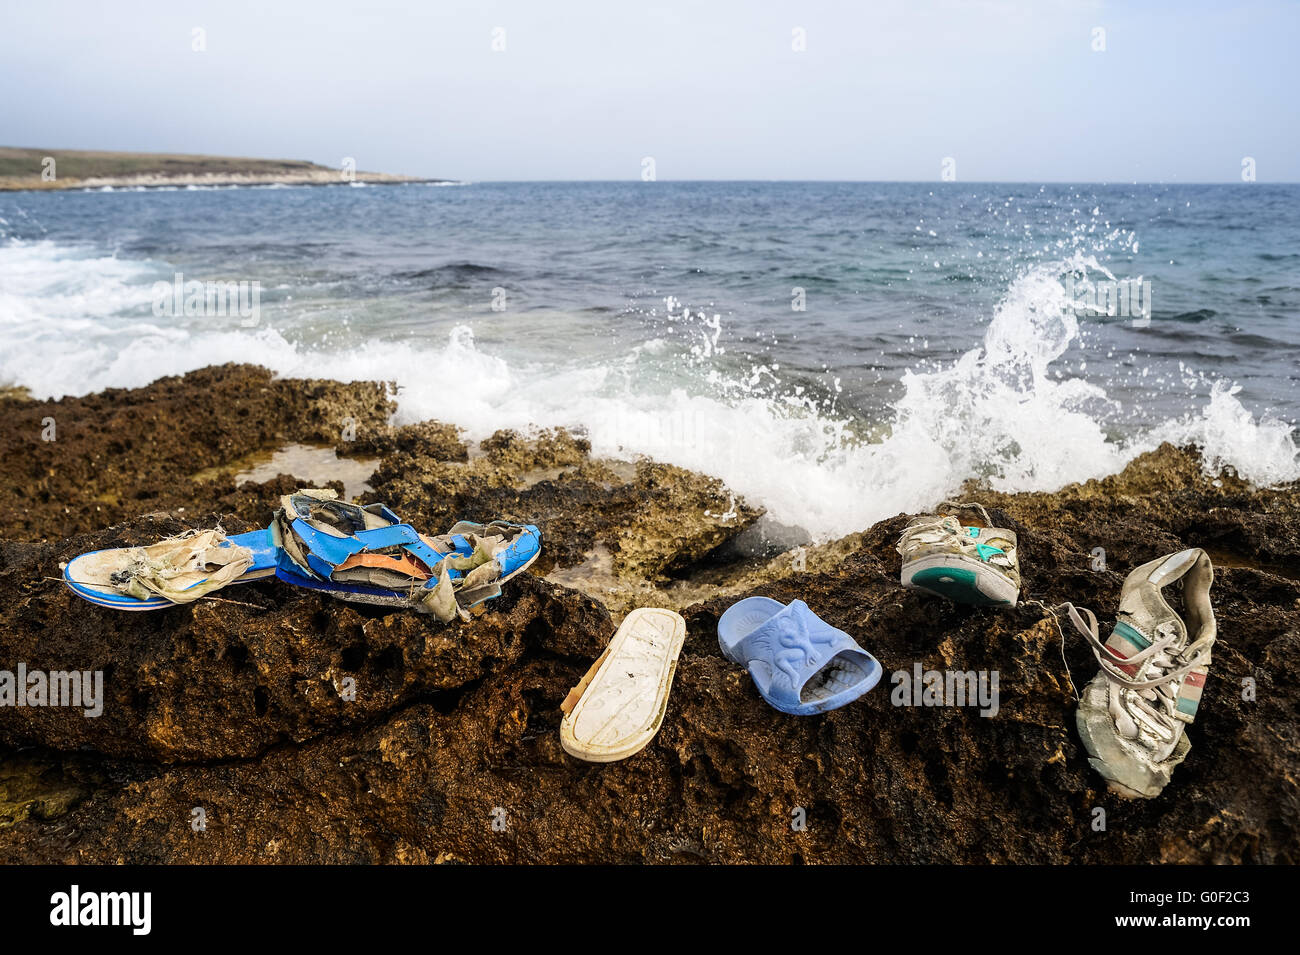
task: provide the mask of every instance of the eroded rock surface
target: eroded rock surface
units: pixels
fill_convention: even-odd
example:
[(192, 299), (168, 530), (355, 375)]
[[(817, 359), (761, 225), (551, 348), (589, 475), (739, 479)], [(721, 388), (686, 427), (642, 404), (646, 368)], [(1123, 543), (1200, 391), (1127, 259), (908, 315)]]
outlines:
[[(1019, 534), (1026, 602), (1014, 611), (961, 608), (899, 587), (895, 541), (907, 514), (801, 553), (740, 560), (719, 549), (760, 516), (715, 481), (659, 464), (594, 461), (580, 439), (561, 432), (525, 436), (502, 433), (474, 448), (443, 424), (391, 428), (377, 420), (340, 451), (380, 457), (373, 493), (415, 524), (436, 528), (460, 518), (529, 520), (543, 526), (548, 557), (469, 624), (446, 627), (412, 613), (346, 604), (267, 581), (229, 588), (216, 600), (154, 613), (120, 614), (77, 601), (57, 582), (57, 562), (85, 549), (139, 542), (218, 518), (232, 532), (259, 525), (293, 477), (237, 488), (221, 479), (164, 492), (125, 472), (131, 457), (59, 463), (71, 501), (33, 500), (30, 523), (6, 528), (0, 548), (0, 666), (106, 668), (108, 702), (97, 720), (73, 711), (0, 709), (0, 858), (9, 861), (151, 862), (796, 862), (1300, 862), (1300, 712), (1300, 486), (1258, 491), (1228, 475), (1206, 479), (1194, 452), (1163, 446), (1117, 475), (1050, 494), (997, 494), (974, 485), (963, 489)], [(1213, 595), (1221, 633), (1188, 757), (1160, 799), (1132, 802), (1110, 795), (1088, 764), (1074, 727), (1072, 688), (1090, 680), (1097, 666), (1083, 640), (1060, 631), (1044, 608), (1067, 600), (1094, 609), (1108, 626), (1127, 570), (1187, 545), (1209, 548), (1218, 567)], [(689, 629), (662, 731), (640, 755), (608, 766), (576, 762), (558, 744), (559, 703), (605, 644), (625, 606), (669, 600), (682, 608)], [(887, 677), (861, 701), (820, 717), (785, 717), (762, 702), (746, 672), (721, 657), (714, 632), (718, 615), (739, 595), (806, 599), (825, 619), (853, 634), (883, 662)], [(894, 706), (890, 674), (915, 667), (998, 672), (999, 710)], [(312, 414), (266, 404), (256, 434), (301, 441)], [(558, 575), (582, 588), (595, 559), (605, 562), (595, 597), (553, 582)], [(175, 397), (211, 386), (210, 371), (172, 381)], [(374, 386), (333, 386), (353, 411)], [(65, 454), (109, 455), (107, 444), (65, 445)], [(116, 395), (112, 407), (139, 407), (143, 390)], [(10, 486), (31, 476), (7, 454)], [(121, 500), (105, 512), (88, 502), (115, 492)], [(1106, 810), (1106, 831), (1093, 830), (1096, 808)], [(346, 678), (355, 680), (355, 700), (340, 695)], [(807, 830), (791, 828), (799, 809)]]
[[(273, 378), (268, 370), (254, 366), (230, 364), (161, 379), (140, 389), (110, 389), (90, 396), (38, 402), (13, 394), (0, 396), (0, 457), (5, 471), (0, 486), (0, 540), (57, 540), (98, 529), (144, 513), (182, 508), (212, 510), (214, 500), (235, 491), (233, 474), (242, 459), (295, 442), (334, 443), (348, 426), (363, 432), (381, 427), (396, 408), (383, 384)], [(224, 466), (237, 465), (209, 480), (195, 480), (197, 474)]]

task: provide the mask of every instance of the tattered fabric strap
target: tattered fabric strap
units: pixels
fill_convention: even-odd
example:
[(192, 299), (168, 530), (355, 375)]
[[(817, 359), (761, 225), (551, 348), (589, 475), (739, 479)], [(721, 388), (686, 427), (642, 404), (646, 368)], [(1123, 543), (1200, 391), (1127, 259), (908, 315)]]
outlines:
[[(536, 528), (499, 522), (483, 525), (460, 521), (445, 536), (425, 537), (380, 503), (363, 507), (337, 501), (333, 490), (306, 489), (284, 498), (274, 526), (276, 544), (282, 547), (282, 565), (289, 572), (326, 581), (331, 580), (372, 587), (406, 596), (415, 607), (444, 621), (469, 618), (464, 608), (500, 594), (502, 578), (518, 570), (540, 548)], [(525, 534), (535, 540), (527, 555), (511, 553), (510, 546)], [(388, 520), (387, 526), (372, 526)]]
[(192, 530), (145, 547), (132, 548), (128, 551), (129, 563), (110, 578), (114, 587), (123, 594), (143, 600), (158, 596), (177, 604), (192, 602), (238, 579), (253, 563), (253, 553), (249, 548), (230, 544), (224, 533), (218, 530)]

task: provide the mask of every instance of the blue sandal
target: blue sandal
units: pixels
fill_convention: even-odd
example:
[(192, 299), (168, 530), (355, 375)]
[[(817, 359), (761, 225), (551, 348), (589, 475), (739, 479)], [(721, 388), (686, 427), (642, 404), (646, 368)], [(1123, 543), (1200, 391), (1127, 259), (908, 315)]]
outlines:
[(824, 622), (801, 600), (792, 601), (787, 607), (768, 597), (756, 596), (741, 600), (726, 610), (718, 621), (719, 646), (728, 659), (747, 667), (761, 696), (775, 709), (793, 715), (811, 715), (836, 709), (864, 695), (878, 683), (883, 671), (879, 662), (846, 633)]
[(227, 537), (220, 529), (202, 531), (191, 531), (150, 545), (92, 551), (73, 558), (63, 568), (63, 580), (75, 595), (95, 604), (119, 610), (144, 611), (164, 609), (188, 603), (233, 584), (274, 576), (279, 557), (270, 528)]
[(321, 591), (349, 601), (412, 608), (435, 616), (445, 622), (455, 618), (468, 619), (466, 609), (499, 595), (503, 584), (527, 569), (540, 555), (541, 535), (537, 527), (497, 521), (484, 525), (460, 521), (447, 534), (430, 537), (421, 534), (382, 504), (360, 506), (336, 500), (333, 491), (307, 489), (284, 497), (272, 528), (280, 556), (275, 576), (290, 584)]
[(274, 576), (293, 585), (322, 591), (346, 600), (414, 608), (446, 620), (469, 617), (464, 610), (501, 594), (501, 585), (528, 568), (540, 554), (541, 536), (536, 526), (494, 522), (489, 524), (457, 523), (448, 534), (432, 537), (422, 535), (382, 504), (362, 506), (339, 501), (332, 490), (305, 489), (284, 497), (270, 528), (227, 537), (220, 529), (188, 532), (151, 545), (89, 552), (70, 560), (63, 569), (65, 583), (79, 597), (102, 606), (132, 611), (164, 609), (197, 600), (229, 585)]

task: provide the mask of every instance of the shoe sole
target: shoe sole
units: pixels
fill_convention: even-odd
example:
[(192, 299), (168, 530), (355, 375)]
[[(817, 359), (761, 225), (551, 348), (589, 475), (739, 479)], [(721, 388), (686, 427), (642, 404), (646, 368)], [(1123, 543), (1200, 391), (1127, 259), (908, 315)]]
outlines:
[(592, 763), (606, 763), (625, 759), (643, 750), (660, 730), (664, 718), (680, 653), (686, 636), (686, 623), (679, 614), (663, 608), (637, 608), (629, 613), (608, 645), (607, 656), (571, 711), (561, 721), (560, 738), (563, 749), (573, 757)]
[(940, 554), (925, 557), (907, 564), (902, 568), (901, 581), (904, 587), (931, 592), (957, 603), (982, 606), (1014, 607), (1018, 599), (1018, 587), (1006, 577), (986, 565), (967, 557)]

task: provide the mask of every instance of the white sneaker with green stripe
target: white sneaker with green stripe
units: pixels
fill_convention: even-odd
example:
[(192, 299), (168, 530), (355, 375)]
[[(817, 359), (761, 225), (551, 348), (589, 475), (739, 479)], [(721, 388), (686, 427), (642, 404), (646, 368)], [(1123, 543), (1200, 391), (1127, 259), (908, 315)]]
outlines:
[[(956, 517), (933, 514), (914, 518), (903, 530), (896, 548), (902, 558), (901, 581), (904, 587), (929, 591), (959, 603), (991, 606), (1014, 607), (1018, 599), (1020, 583), (1016, 533), (1008, 529), (962, 525)], [(992, 523), (985, 508), (978, 505), (944, 505), (949, 507), (978, 510), (987, 525)]]
[[(1216, 623), (1209, 595), (1213, 579), (1212, 563), (1204, 550), (1193, 548), (1154, 560), (1135, 569), (1124, 582), (1115, 626), (1106, 642), (1100, 641), (1095, 614), (1066, 605), (1070, 618), (1091, 644), (1101, 669), (1084, 691), (1075, 716), (1080, 736), (1090, 756), (1089, 761), (1118, 795), (1151, 799), (1160, 793), (1191, 748), (1185, 732), (1196, 716), (1216, 637)], [(1185, 621), (1166, 603), (1162, 588), (1182, 579)]]

